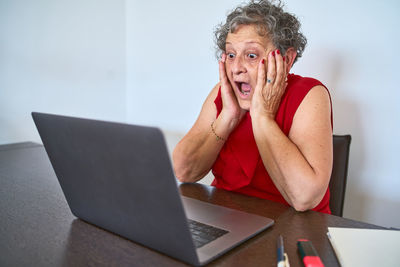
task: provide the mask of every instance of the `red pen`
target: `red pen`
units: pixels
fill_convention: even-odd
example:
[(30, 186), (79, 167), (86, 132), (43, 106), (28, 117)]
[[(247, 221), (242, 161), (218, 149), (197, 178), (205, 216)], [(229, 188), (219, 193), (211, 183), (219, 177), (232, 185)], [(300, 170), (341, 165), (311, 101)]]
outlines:
[(314, 247), (312, 244), (312, 242), (306, 239), (300, 239), (297, 241), (297, 245), (303, 262), (305, 267), (324, 267), (324, 265), (321, 260)]

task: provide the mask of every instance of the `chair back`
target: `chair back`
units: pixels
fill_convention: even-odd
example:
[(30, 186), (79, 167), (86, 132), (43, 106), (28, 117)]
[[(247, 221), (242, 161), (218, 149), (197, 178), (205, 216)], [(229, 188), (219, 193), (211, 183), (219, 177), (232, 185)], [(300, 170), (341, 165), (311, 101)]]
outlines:
[(332, 214), (338, 216), (342, 217), (343, 213), (344, 200), (346, 188), (348, 167), (349, 156), (349, 152), (351, 140), (351, 135), (333, 135), (333, 167), (330, 181), (329, 185), (330, 191), (330, 207)]

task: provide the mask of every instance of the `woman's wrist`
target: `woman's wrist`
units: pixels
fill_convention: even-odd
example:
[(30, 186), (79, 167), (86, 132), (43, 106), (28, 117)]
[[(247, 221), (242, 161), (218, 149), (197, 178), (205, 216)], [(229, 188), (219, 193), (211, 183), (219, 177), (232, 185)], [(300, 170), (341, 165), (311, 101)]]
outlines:
[(236, 126), (238, 122), (238, 119), (233, 117), (229, 116), (222, 110), (216, 120), (212, 122), (211, 126), (211, 130), (214, 136), (216, 136), (216, 139), (226, 141), (230, 134)]
[(222, 110), (220, 114), (217, 119), (218, 120), (220, 121), (222, 127), (223, 126), (227, 131), (229, 135), (230, 133), (230, 132), (234, 130), (240, 121), (241, 117), (240, 113), (236, 115), (237, 114), (233, 115), (232, 114), (223, 109)]
[(251, 116), (252, 123), (253, 127), (259, 125), (271, 124), (276, 123), (275, 119), (275, 115), (269, 113), (263, 112), (260, 112), (256, 113), (252, 113)]
[(214, 135), (216, 139), (216, 141), (224, 141), (225, 143), (226, 139), (227, 138), (222, 137), (216, 132), (214, 124), (215, 122), (214, 120), (211, 124), (211, 130)]

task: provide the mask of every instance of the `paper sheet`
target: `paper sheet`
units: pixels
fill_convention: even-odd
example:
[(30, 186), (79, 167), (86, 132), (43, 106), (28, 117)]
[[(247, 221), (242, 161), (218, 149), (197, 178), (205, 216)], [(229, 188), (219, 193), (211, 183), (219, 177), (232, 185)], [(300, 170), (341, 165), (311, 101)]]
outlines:
[(392, 230), (364, 229), (328, 227), (328, 237), (342, 266), (343, 267), (378, 267), (400, 267), (400, 231)]

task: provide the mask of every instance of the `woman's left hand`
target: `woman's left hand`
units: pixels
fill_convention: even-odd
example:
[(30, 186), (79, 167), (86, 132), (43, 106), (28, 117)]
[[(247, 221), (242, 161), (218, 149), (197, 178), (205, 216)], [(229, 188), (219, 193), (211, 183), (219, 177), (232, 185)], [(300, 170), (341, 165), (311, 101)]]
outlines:
[(279, 50), (275, 50), (268, 53), (267, 72), (266, 69), (265, 59), (263, 59), (259, 62), (258, 71), (257, 82), (254, 94), (253, 95), (250, 110), (251, 117), (254, 117), (259, 115), (268, 117), (274, 120), (287, 84), (286, 77), (287, 77), (286, 70), (286, 63)]

